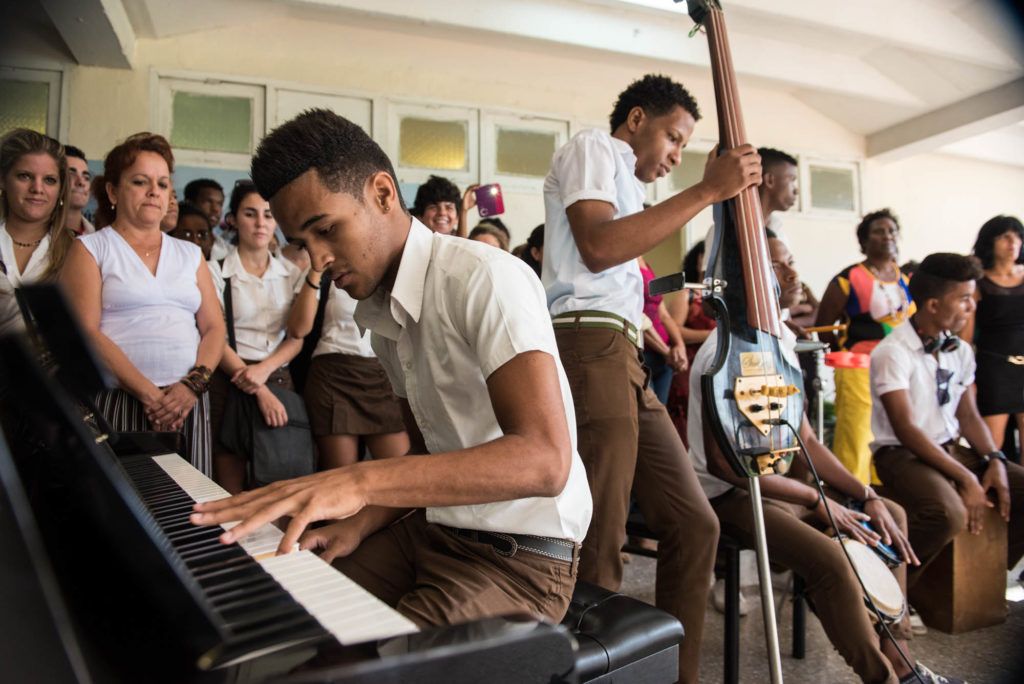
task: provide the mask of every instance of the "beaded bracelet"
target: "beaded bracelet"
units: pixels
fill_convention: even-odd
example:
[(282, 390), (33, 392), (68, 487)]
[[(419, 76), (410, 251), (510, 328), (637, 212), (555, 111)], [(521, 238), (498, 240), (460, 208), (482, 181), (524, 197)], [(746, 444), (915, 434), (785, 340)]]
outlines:
[(212, 372), (209, 368), (201, 365), (197, 365), (191, 369), (181, 380), (182, 384), (194, 393), (198, 397), (207, 391)]

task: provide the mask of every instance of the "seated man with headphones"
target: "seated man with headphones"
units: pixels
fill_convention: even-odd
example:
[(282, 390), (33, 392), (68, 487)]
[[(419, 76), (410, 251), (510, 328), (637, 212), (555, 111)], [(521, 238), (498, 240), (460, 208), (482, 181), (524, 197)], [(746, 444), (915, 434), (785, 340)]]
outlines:
[[(977, 411), (974, 386), (975, 360), (970, 344), (956, 337), (975, 310), (975, 282), (983, 273), (975, 258), (950, 253), (937, 253), (925, 257), (909, 283), (911, 294), (918, 308), (908, 324), (896, 328), (871, 353), (872, 430), (875, 438), (871, 446), (877, 471), (884, 484), (884, 495), (900, 503), (907, 512), (911, 543), (922, 564), (907, 577), (910, 586), (951, 539), (966, 528), (976, 535), (981, 531), (984, 508), (997, 506), (1001, 516), (1009, 522), (1007, 567), (1011, 569), (1024, 553), (1024, 468), (1008, 461), (995, 445), (991, 433)], [(959, 445), (962, 436), (972, 448)]]

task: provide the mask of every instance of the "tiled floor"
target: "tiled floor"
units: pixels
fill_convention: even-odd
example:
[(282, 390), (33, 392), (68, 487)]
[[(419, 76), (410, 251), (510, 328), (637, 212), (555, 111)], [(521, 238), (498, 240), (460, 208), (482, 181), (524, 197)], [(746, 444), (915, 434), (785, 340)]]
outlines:
[[(1008, 620), (1003, 625), (953, 636), (932, 629), (925, 635), (915, 637), (911, 643), (912, 657), (936, 671), (965, 678), (973, 684), (1021, 684), (1024, 680), (1024, 601), (1010, 603)], [(860, 681), (829, 643), (818, 621), (809, 613), (807, 624), (807, 657), (801, 661), (790, 656), (792, 614), (790, 597), (776, 591), (776, 600), (782, 656), (783, 675), (786, 682), (816, 684), (827, 682), (854, 683)], [(751, 612), (741, 619), (741, 682), (767, 682), (769, 678), (761, 612), (756, 586), (743, 589), (751, 603)], [(723, 616), (709, 605), (702, 654), (701, 682), (717, 684), (723, 681)], [(633, 556), (626, 566), (623, 593), (653, 603), (654, 559)]]

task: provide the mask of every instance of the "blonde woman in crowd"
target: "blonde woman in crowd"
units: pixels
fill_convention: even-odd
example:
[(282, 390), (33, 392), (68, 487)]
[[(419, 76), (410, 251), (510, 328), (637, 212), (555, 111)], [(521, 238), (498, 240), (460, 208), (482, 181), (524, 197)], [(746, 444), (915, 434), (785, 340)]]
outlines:
[(12, 287), (56, 278), (62, 268), (73, 238), (65, 228), (68, 200), (67, 161), (63, 146), (52, 138), (28, 129), (14, 129), (0, 140), (0, 257), (9, 283)]

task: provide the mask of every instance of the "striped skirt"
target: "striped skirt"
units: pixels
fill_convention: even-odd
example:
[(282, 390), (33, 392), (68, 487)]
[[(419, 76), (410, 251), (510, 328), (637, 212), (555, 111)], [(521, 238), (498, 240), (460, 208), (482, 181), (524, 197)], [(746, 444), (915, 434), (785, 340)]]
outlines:
[[(208, 392), (204, 392), (200, 397), (179, 430), (183, 437), (185, 453), (179, 454), (207, 477), (212, 478), (211, 433)], [(153, 429), (146, 416), (143, 405), (132, 394), (120, 389), (102, 391), (96, 396), (95, 403), (100, 413), (108, 422), (114, 431), (148, 431)]]

